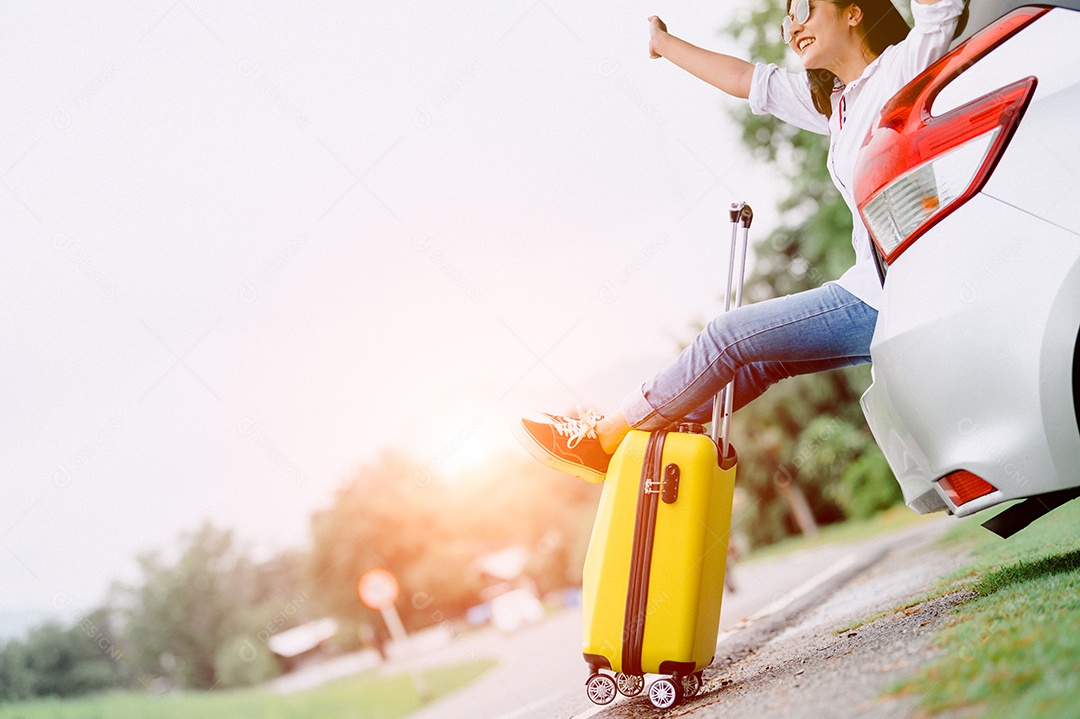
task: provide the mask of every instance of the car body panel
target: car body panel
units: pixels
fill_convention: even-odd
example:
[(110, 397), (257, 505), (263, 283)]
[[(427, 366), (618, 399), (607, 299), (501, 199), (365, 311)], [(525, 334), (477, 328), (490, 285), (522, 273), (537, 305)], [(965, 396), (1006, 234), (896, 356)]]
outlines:
[(1080, 0), (1054, 0), (1050, 2), (1042, 2), (1034, 3), (1029, 0), (968, 0), (968, 5), (963, 20), (957, 42), (965, 40), (976, 32), (1016, 9), (1032, 6), (1052, 6), (1058, 8), (1076, 10), (1080, 11)]
[[(897, 476), (909, 505), (923, 497), (921, 510), (930, 511), (946, 507), (959, 514), (969, 514), (991, 504), (1080, 484), (1080, 441), (1071, 394), (1072, 352), (1080, 322), (1080, 237), (981, 193), (919, 240), (890, 269), (872, 347), (874, 382), (861, 401), (871, 429)], [(1003, 491), (956, 509), (935, 486), (934, 480), (960, 468), (972, 471)], [(932, 489), (937, 492), (945, 507), (923, 496)]]
[[(1026, 112), (997, 167), (982, 191), (1001, 200), (1075, 232), (1080, 230), (1080, 149), (1080, 133), (1074, 120), (1066, 125), (1063, 118), (1080, 118), (1080, 43), (1062, 43), (1063, 39), (1080, 37), (1080, 11), (1054, 9), (1005, 42), (946, 86), (934, 100), (931, 113), (937, 116), (1025, 77), (1038, 77), (1038, 85)], [(1052, 54), (1046, 52), (1047, 46), (1056, 48)]]

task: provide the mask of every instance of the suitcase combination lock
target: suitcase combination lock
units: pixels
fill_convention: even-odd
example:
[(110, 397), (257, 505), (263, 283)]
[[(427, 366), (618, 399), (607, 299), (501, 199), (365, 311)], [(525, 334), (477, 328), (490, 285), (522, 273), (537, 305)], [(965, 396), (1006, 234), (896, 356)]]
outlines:
[(664, 468), (664, 472), (662, 480), (649, 479), (645, 481), (645, 494), (655, 494), (659, 493), (663, 502), (668, 504), (672, 504), (677, 500), (679, 488), (680, 470), (677, 464), (671, 463)]

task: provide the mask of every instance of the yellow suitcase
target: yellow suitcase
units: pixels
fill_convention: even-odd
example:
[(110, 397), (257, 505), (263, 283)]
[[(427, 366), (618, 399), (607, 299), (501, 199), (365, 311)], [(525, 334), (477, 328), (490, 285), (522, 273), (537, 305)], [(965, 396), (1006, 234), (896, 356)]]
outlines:
[[(660, 708), (672, 706), (701, 688), (701, 672), (713, 659), (717, 641), (736, 466), (734, 451), (719, 463), (717, 446), (708, 435), (686, 432), (633, 432), (628, 436), (614, 456), (605, 481), (589, 547), (583, 575), (584, 657), (591, 669), (586, 692), (595, 703), (608, 703), (617, 691), (630, 696), (642, 691), (645, 673), (669, 675), (650, 686), (649, 699)], [(601, 672), (601, 668), (616, 672), (615, 677)]]
[[(583, 654), (590, 671), (585, 690), (593, 703), (608, 704), (619, 693), (632, 697), (644, 689), (644, 674), (665, 674), (649, 686), (649, 699), (656, 708), (667, 709), (700, 690), (703, 670), (713, 659), (717, 642), (737, 459), (728, 442), (733, 387), (729, 384), (714, 401), (713, 435), (705, 435), (700, 425), (681, 425), (677, 431), (647, 432), (631, 431), (610, 460), (583, 570)], [(735, 302), (740, 303), (746, 252), (746, 237), (753, 213), (744, 202), (730, 208), (733, 226), (726, 309), (730, 308), (737, 230), (742, 227), (743, 251)]]

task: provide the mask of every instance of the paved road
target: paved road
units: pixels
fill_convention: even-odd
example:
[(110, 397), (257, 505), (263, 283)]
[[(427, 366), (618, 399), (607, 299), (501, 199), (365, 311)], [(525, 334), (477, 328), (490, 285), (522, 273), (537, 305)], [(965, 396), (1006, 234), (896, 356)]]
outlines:
[(722, 638), (716, 663), (706, 671), (703, 693), (666, 713), (652, 708), (643, 696), (621, 701), (599, 711), (588, 710), (576, 719), (640, 719), (673, 715), (705, 719), (759, 717), (793, 719), (915, 719), (925, 715), (917, 706), (919, 695), (885, 693), (889, 686), (940, 654), (932, 639), (966, 595), (955, 593), (916, 603), (941, 578), (969, 561), (963, 552), (934, 546), (933, 540), (955, 520), (944, 518), (933, 524), (861, 544), (851, 560), (834, 565), (834, 577), (795, 596), (774, 612)]
[[(427, 654), (421, 661), (425, 666), (492, 656), (500, 664), (474, 683), (412, 715), (409, 719), (585, 719), (601, 712), (586, 699), (583, 686), (587, 671), (580, 654), (581, 612), (567, 609), (537, 625), (507, 636), (490, 629), (458, 637), (447, 648)], [(950, 525), (939, 518), (902, 532), (853, 545), (831, 545), (798, 552), (770, 560), (739, 564), (736, 569), (737, 592), (725, 594), (718, 659), (728, 653), (740, 656), (759, 649), (781, 631), (785, 617), (804, 610), (807, 602), (820, 602), (880, 561), (890, 551), (910, 543), (909, 537), (932, 537)], [(942, 573), (937, 565), (931, 568), (916, 567), (913, 575), (896, 570), (857, 601), (847, 598), (835, 613), (881, 610), (875, 608)], [(602, 716), (621, 716), (618, 704), (603, 710)], [(401, 671), (402, 664), (388, 664), (384, 671)], [(764, 626), (771, 626), (770, 633), (761, 634)]]

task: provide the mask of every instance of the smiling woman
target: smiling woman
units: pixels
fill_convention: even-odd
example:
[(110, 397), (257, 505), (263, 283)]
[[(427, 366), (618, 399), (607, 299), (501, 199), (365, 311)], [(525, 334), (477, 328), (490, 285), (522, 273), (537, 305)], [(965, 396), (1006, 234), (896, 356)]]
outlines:
[(672, 364), (625, 398), (616, 412), (581, 411), (573, 418), (547, 414), (539, 420), (521, 419), (519, 434), (524, 447), (542, 463), (592, 482), (604, 481), (611, 457), (632, 428), (657, 432), (682, 422), (705, 423), (713, 417), (712, 397), (732, 380), (736, 410), (762, 394), (770, 385), (789, 377), (868, 363), (882, 289), (868, 233), (857, 211), (852, 191), (857, 151), (883, 105), (898, 90), (947, 50), (963, 8), (963, 0), (919, 0), (911, 7), (916, 26), (910, 30), (889, 0), (797, 0), (780, 29), (788, 45), (803, 61), (804, 73), (791, 73), (773, 64), (754, 63), (703, 49), (672, 36), (658, 16), (651, 17), (649, 51), (653, 58), (662, 57), (729, 94), (749, 101), (752, 113), (772, 115), (802, 129), (829, 136), (827, 169), (853, 215), (853, 245), (857, 262), (838, 280), (812, 290), (742, 307), (714, 319)]
[[(838, 87), (847, 84), (841, 77), (859, 68), (849, 68), (842, 57), (831, 57), (816, 47), (818, 36), (838, 28), (847, 28), (861, 38), (863, 55), (872, 60), (882, 54), (888, 46), (899, 43), (907, 36), (909, 29), (903, 18), (889, 0), (863, 0), (856, 5), (853, 0), (796, 0), (793, 8), (789, 1), (789, 13), (784, 19), (781, 30), (784, 41), (800, 55), (806, 68), (815, 108), (828, 117), (832, 112), (831, 97)], [(820, 13), (829, 15), (826, 22), (821, 23), (821, 30), (816, 29), (817, 23), (809, 29), (811, 9), (816, 6), (822, 7)]]

